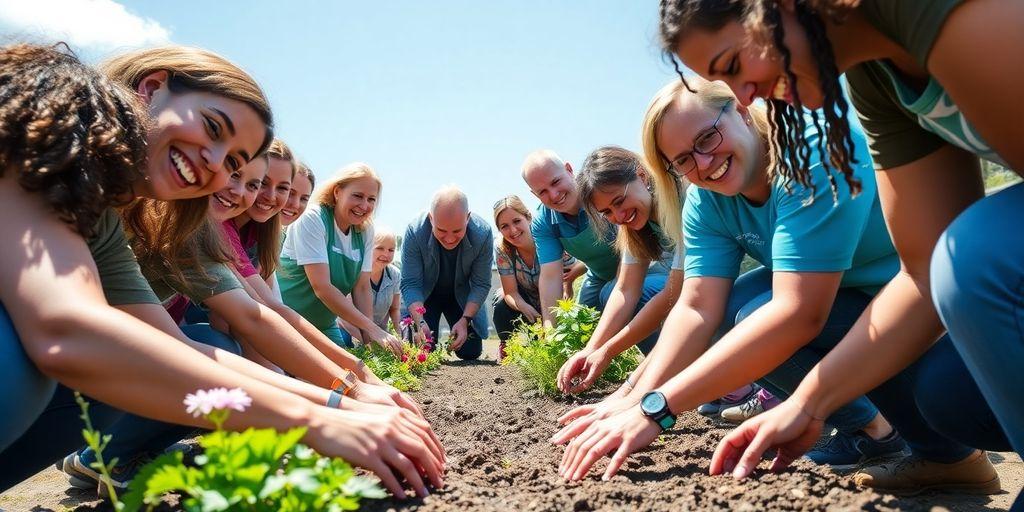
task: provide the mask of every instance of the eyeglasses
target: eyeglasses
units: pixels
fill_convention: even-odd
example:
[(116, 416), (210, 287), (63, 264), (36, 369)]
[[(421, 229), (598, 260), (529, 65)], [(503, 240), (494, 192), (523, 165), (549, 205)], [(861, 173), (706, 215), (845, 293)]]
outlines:
[(704, 155), (708, 155), (719, 147), (723, 140), (722, 132), (716, 127), (723, 115), (730, 105), (732, 101), (728, 101), (722, 108), (715, 120), (712, 126), (702, 132), (694, 141), (693, 146), (693, 150), (678, 157), (673, 161), (667, 161), (667, 170), (681, 178), (685, 177), (697, 168), (697, 164), (693, 153)]

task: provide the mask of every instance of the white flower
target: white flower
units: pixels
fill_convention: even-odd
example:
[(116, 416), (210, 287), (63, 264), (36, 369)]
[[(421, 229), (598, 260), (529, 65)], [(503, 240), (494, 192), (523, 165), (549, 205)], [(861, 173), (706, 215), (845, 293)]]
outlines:
[(185, 399), (186, 411), (196, 417), (207, 415), (214, 410), (232, 409), (241, 412), (252, 404), (252, 400), (242, 388), (227, 389), (222, 387), (208, 390), (197, 390), (195, 394), (188, 394)]

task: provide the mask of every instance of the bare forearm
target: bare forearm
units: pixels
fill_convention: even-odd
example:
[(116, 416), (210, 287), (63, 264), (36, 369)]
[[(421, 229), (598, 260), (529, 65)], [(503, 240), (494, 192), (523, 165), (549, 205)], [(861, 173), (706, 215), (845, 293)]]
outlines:
[(608, 353), (608, 357), (614, 357), (634, 346), (648, 336), (655, 332), (672, 306), (673, 298), (667, 290), (662, 290), (646, 303), (641, 310), (624, 328), (614, 335), (604, 344), (604, 348)]
[(235, 354), (196, 342), (190, 342), (191, 346), (223, 365), (239, 373), (286, 391), (300, 396), (314, 403), (325, 404), (328, 398), (329, 390), (289, 377), (263, 367)]
[(617, 288), (611, 293), (597, 326), (591, 338), (586, 345), (588, 349), (595, 350), (604, 346), (615, 333), (627, 324), (638, 297), (627, 297), (621, 289)]
[(825, 417), (852, 399), (873, 389), (915, 361), (945, 332), (930, 299), (928, 289), (919, 285), (907, 274), (901, 272), (879, 293), (840, 343), (809, 372), (793, 396), (805, 404), (806, 410), (815, 417)]
[(463, 311), (463, 316), (472, 318), (476, 315), (479, 310), (480, 305), (476, 302), (470, 301), (466, 303), (466, 305)]
[(341, 368), (304, 338), (283, 319), (272, 310), (259, 304), (260, 311), (258, 319), (229, 319), (232, 329), (240, 334), (263, 356), (289, 373), (319, 386), (326, 387), (342, 372)]
[(561, 295), (561, 278), (559, 268), (550, 269), (542, 267), (539, 285), (539, 292), (542, 311), (540, 312), (545, 325), (550, 326), (554, 325), (552, 310), (556, 305)]
[[(112, 308), (78, 305), (73, 320), (63, 323), (60, 330), (39, 335), (28, 330), (24, 342), (29, 345), (59, 346), (57, 362), (44, 358), (37, 363), (45, 373), (66, 385), (113, 406), (137, 414), (162, 421), (195, 426), (208, 426), (206, 421), (186, 413), (181, 403), (187, 393), (218, 387), (243, 388), (253, 399), (253, 405), (244, 412), (232, 414), (228, 426), (234, 429), (252, 426), (285, 429), (303, 424), (312, 404), (305, 399), (233, 370), (207, 357), (198, 357), (200, 353), (181, 342), (125, 313)], [(117, 372), (110, 372), (111, 367), (120, 368)]]
[[(673, 410), (678, 411), (691, 409), (702, 403), (715, 399), (764, 376), (782, 364), (812, 339), (820, 333), (822, 326), (804, 317), (791, 305), (773, 299), (733, 328), (713, 346), (661, 386)], [(687, 353), (687, 357), (692, 357), (692, 353)]]
[(680, 303), (669, 313), (653, 351), (646, 357), (640, 369), (635, 374), (634, 386), (629, 396), (639, 399), (645, 393), (653, 390), (680, 372), (700, 356), (707, 348), (715, 332), (718, 322), (708, 317), (702, 312)]
[(354, 300), (346, 300), (344, 295), (336, 288), (332, 286), (325, 286), (324, 289), (316, 289), (315, 291), (318, 298), (336, 315), (357, 328), (364, 331), (371, 330), (374, 325), (371, 318), (367, 318), (354, 302)]
[(288, 323), (294, 328), (310, 343), (319, 351), (340, 367), (355, 372), (357, 376), (364, 380), (366, 368), (359, 359), (336, 344), (298, 313), (282, 304), (279, 310), (275, 308)]

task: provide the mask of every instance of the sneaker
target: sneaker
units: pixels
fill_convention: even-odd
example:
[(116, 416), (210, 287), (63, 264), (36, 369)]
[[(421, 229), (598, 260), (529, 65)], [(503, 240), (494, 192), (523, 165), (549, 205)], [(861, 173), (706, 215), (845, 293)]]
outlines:
[(701, 405), (697, 407), (697, 412), (702, 415), (714, 418), (719, 418), (722, 410), (745, 403), (757, 394), (759, 387), (752, 385), (748, 385), (723, 397)]
[[(74, 487), (81, 488), (95, 488), (100, 497), (109, 498), (109, 491), (106, 485), (101, 484), (101, 474), (90, 466), (91, 460), (84, 460), (78, 452), (68, 455), (63, 461), (63, 471), (67, 475), (69, 483)], [(128, 485), (141, 468), (152, 459), (147, 456), (138, 456), (125, 463), (111, 468), (111, 482), (119, 493), (127, 489)]]
[(875, 440), (862, 432), (847, 434), (836, 430), (832, 436), (809, 451), (805, 457), (820, 465), (829, 465), (834, 470), (838, 471), (851, 470), (870, 462), (877, 462), (878, 460), (905, 456), (907, 445), (900, 435), (895, 431), (880, 440)]
[(55, 467), (66, 475), (69, 484), (73, 487), (79, 489), (95, 489), (98, 484), (99, 479), (93, 476), (98, 474), (91, 468), (85, 467), (86, 471), (78, 471), (74, 469), (75, 465), (84, 465), (78, 460), (78, 452), (73, 452), (64, 458), (55, 463)]
[(739, 405), (726, 408), (720, 411), (720, 415), (723, 420), (732, 423), (741, 423), (774, 407), (781, 402), (776, 398), (762, 389), (747, 401)]
[(951, 464), (938, 463), (912, 456), (898, 462), (866, 467), (852, 476), (853, 481), (858, 485), (896, 494), (911, 495), (928, 490), (941, 490), (980, 494), (995, 494), (1001, 491), (999, 476), (984, 451), (978, 450), (965, 459)]

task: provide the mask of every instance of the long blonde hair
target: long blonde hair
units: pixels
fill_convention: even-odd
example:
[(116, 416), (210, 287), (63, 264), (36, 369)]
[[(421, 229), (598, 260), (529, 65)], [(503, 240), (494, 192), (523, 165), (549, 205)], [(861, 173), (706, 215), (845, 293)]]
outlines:
[[(644, 163), (650, 174), (654, 187), (654, 194), (658, 206), (657, 221), (666, 236), (670, 238), (676, 243), (682, 243), (682, 223), (681, 219), (682, 201), (688, 183), (667, 170), (668, 159), (657, 146), (657, 134), (666, 111), (679, 102), (684, 95), (695, 95), (702, 105), (710, 109), (721, 109), (730, 101), (737, 100), (727, 85), (721, 81), (710, 82), (699, 77), (688, 78), (687, 82), (694, 92), (690, 91), (682, 81), (674, 80), (659, 90), (651, 101), (644, 117), (641, 133)], [(763, 107), (752, 105), (748, 107), (755, 129), (767, 144), (769, 128), (767, 116)]]
[[(495, 226), (497, 227), (499, 215), (507, 209), (511, 209), (524, 216), (528, 223), (532, 221), (532, 214), (521, 199), (516, 195), (508, 195), (495, 203), (493, 213)], [(516, 254), (516, 248), (503, 237), (500, 246), (502, 251), (507, 255), (511, 257)]]
[(166, 71), (169, 75), (167, 83), (170, 91), (190, 90), (207, 92), (242, 102), (252, 107), (267, 127), (264, 140), (254, 157), (266, 151), (273, 139), (273, 118), (269, 102), (257, 82), (243, 70), (223, 57), (204, 49), (182, 46), (165, 46), (128, 52), (115, 57), (100, 65), (100, 70), (113, 80), (135, 90), (143, 78), (157, 71)]
[[(377, 206), (381, 203), (382, 182), (374, 170), (367, 164), (360, 162), (356, 162), (347, 165), (341, 169), (314, 192), (313, 198), (317, 204), (334, 208), (336, 204), (335, 192), (339, 189), (344, 188), (354, 181), (363, 178), (370, 178), (377, 183), (378, 191)], [(365, 231), (372, 223), (373, 214), (377, 211), (375, 206), (374, 212), (356, 227), (361, 231)]]

